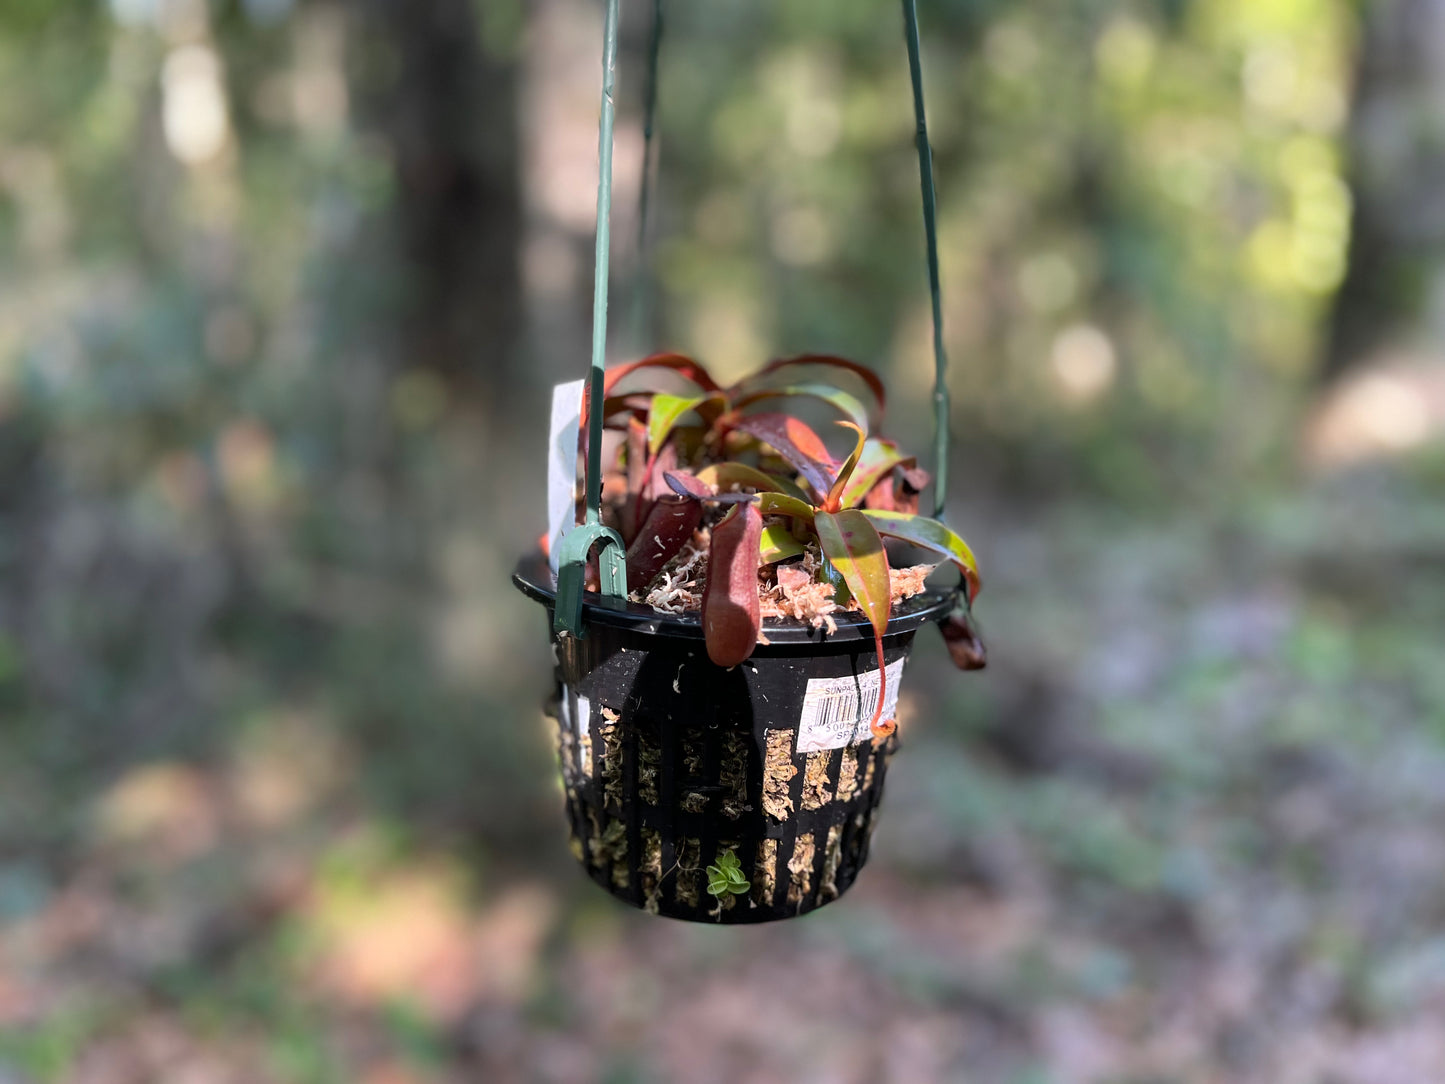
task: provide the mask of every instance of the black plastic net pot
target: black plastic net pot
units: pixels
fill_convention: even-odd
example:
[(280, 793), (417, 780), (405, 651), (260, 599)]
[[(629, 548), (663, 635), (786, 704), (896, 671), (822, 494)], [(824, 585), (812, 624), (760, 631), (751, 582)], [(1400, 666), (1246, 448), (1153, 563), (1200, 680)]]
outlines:
[[(860, 615), (836, 614), (837, 632), (826, 634), (800, 623), (764, 622), (765, 644), (740, 666), (725, 671), (709, 661), (696, 615), (673, 617), (643, 606), (599, 604), (592, 595), (584, 608), (587, 635), (553, 637), (557, 684), (551, 706), (575, 854), (592, 879), (621, 900), (656, 914), (697, 921), (747, 923), (794, 917), (826, 904), (847, 890), (865, 862), (896, 734), (875, 745), (868, 728), (879, 685), (872, 629)], [(889, 701), (894, 700), (917, 628), (948, 613), (954, 601), (947, 593), (927, 592), (896, 605), (883, 642)], [(546, 562), (538, 557), (520, 564), (513, 580), (524, 593), (546, 606), (549, 635), (555, 587)], [(711, 896), (706, 870), (728, 851), (735, 855), (750, 886), (746, 894)]]

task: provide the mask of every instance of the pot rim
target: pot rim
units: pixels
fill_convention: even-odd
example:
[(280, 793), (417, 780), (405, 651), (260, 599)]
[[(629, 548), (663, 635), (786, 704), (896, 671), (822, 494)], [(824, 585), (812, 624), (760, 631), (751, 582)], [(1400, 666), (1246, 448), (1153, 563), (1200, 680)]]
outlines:
[[(585, 622), (648, 634), (695, 640), (705, 639), (699, 614), (671, 615), (641, 604), (608, 599), (592, 591), (584, 594), (583, 609)], [(850, 611), (833, 614), (837, 627), (835, 634), (793, 619), (765, 618), (762, 629), (770, 645), (816, 644), (855, 640), (873, 641), (873, 628), (864, 616)], [(895, 605), (884, 637), (913, 632), (927, 623), (940, 620), (955, 606), (957, 590), (932, 588)], [(511, 580), (523, 594), (551, 609), (555, 602), (555, 579), (546, 558), (536, 552), (519, 560)]]

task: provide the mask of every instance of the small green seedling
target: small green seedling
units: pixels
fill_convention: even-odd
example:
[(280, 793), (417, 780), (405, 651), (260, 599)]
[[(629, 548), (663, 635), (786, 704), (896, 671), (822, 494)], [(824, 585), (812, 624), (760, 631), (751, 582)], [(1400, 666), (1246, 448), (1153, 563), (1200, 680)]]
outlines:
[(720, 900), (727, 895), (745, 895), (750, 889), (750, 883), (744, 876), (738, 859), (732, 849), (718, 854), (716, 864), (708, 866), (706, 871), (708, 879), (707, 892)]

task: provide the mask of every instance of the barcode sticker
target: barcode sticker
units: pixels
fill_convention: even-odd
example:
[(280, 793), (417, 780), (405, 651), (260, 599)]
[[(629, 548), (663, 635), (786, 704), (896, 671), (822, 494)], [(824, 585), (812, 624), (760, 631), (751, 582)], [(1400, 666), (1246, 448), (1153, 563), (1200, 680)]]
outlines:
[[(880, 692), (879, 671), (874, 670), (857, 676), (811, 679), (807, 684), (799, 726), (797, 752), (802, 753), (845, 747), (871, 738), (870, 725)], [(882, 719), (895, 717), (904, 659), (899, 659), (886, 667), (887, 687)]]

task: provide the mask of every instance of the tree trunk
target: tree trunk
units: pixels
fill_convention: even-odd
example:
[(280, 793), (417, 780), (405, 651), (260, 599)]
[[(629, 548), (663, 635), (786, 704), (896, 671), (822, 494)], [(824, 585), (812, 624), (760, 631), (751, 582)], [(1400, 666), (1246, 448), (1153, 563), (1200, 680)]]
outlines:
[(1362, 6), (1363, 30), (1348, 138), (1352, 161), (1354, 204), (1349, 268), (1335, 304), (1323, 375), (1332, 380), (1366, 359), (1396, 349), (1438, 351), (1445, 340), (1445, 0), (1383, 0)]
[(428, 3), (376, 0), (364, 9), (369, 33), (392, 54), (372, 88), (374, 113), (393, 152), (398, 189), (394, 198), (397, 247), (403, 265), (403, 362), (435, 370), (455, 392), (487, 401), (508, 384), (517, 361), (523, 299), (518, 271), (521, 222), (515, 63), (484, 50), (471, 0), (432, 0)]

